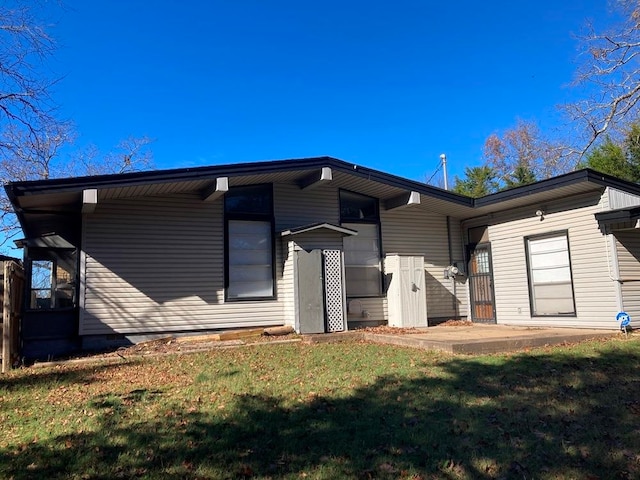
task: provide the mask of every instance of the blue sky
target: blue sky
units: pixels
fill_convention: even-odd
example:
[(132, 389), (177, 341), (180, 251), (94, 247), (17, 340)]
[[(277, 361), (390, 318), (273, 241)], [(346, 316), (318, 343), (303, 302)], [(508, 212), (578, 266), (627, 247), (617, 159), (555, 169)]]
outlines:
[(421, 181), (432, 175), (442, 152), (447, 154), (450, 177), (480, 162), (484, 140), (492, 133), (513, 126), (517, 118), (536, 120), (545, 132), (561, 126), (555, 106), (576, 97), (570, 84), (579, 52), (573, 36), (583, 30), (586, 19), (607, 22), (607, 1), (547, 0), (528, 2), (498, 0), (445, 2), (409, 0), (381, 1), (227, 0), (217, 1), (66, 0), (51, 31), (61, 47), (50, 67), (63, 78), (55, 87), (54, 98), (61, 106), (61, 113), (75, 123), (79, 136), (75, 145), (94, 144), (106, 152), (127, 136), (151, 136), (156, 167), (169, 168), (327, 155)]

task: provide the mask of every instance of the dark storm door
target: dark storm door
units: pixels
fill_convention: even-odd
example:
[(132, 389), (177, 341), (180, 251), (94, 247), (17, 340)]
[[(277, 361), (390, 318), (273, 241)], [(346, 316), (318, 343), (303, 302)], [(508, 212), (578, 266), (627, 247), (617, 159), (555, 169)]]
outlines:
[(496, 323), (495, 315), (493, 281), (490, 243), (470, 245), (469, 256), (469, 272), (471, 301), (472, 321), (479, 323)]

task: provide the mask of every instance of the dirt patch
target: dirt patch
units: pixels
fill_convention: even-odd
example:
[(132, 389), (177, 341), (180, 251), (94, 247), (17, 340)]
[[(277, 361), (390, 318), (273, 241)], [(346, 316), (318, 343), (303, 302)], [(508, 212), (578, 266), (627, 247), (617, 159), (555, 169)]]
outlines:
[(247, 338), (223, 340), (202, 338), (195, 340), (186, 341), (181, 338), (172, 338), (172, 337), (143, 342), (127, 347), (122, 347), (115, 351), (103, 353), (104, 356), (119, 356), (123, 357), (132, 356), (146, 356), (152, 354), (179, 353), (184, 353), (202, 351), (216, 348), (246, 345), (256, 343), (265, 343), (300, 339), (299, 335), (293, 334), (273, 336), (263, 334), (258, 336), (252, 336)]
[(390, 327), (390, 326), (381, 325), (381, 326), (359, 328), (353, 331), (362, 332), (378, 334), (413, 334), (424, 333), (424, 330), (415, 328)]
[(453, 327), (464, 326), (468, 327), (469, 326), (473, 326), (473, 322), (466, 320), (449, 320), (437, 325), (440, 326)]
[(230, 348), (261, 343), (287, 343), (300, 341), (301, 337), (295, 334), (279, 335), (280, 336), (262, 335), (242, 339), (218, 340), (213, 337), (209, 338), (203, 336), (195, 340), (184, 341), (183, 337), (174, 338), (170, 336), (143, 342), (125, 347), (120, 347), (114, 350), (98, 352), (86, 352), (48, 362), (37, 362), (32, 365), (36, 368), (69, 363), (85, 363), (124, 360), (172, 354), (181, 354), (202, 352), (222, 348)]
[[(425, 333), (424, 328), (417, 328), (413, 327), (409, 328), (393, 327), (385, 325), (359, 328), (355, 331), (379, 334), (416, 334)], [(438, 324), (438, 327), (442, 326), (447, 327), (473, 326), (472, 321), (462, 320), (456, 320), (452, 319)]]

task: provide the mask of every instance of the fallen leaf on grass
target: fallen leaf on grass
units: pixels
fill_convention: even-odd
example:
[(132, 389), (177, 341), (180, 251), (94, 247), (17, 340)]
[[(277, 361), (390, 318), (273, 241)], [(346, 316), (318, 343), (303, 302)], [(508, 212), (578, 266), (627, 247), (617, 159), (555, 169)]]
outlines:
[(386, 462), (379, 465), (378, 468), (381, 472), (390, 473), (395, 473), (398, 471), (397, 470), (394, 466), (389, 463)]

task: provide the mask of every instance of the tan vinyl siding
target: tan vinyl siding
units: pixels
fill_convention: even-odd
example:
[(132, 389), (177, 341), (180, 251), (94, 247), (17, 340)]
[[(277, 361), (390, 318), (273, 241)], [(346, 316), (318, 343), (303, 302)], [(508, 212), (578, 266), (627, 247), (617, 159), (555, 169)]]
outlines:
[[(276, 272), (276, 300), (224, 302), (224, 240), (223, 199), (204, 203), (197, 194), (178, 193), (152, 197), (101, 199), (95, 212), (84, 217), (83, 236), (84, 307), (80, 324), (80, 335), (201, 330), (289, 324), (295, 324), (294, 280), (290, 239), (279, 237), (282, 230), (320, 222), (340, 224), (338, 186), (324, 185), (304, 190), (293, 184), (275, 184), (274, 189)], [(462, 285), (443, 279), (443, 271), (449, 263), (447, 240), (446, 217), (432, 212), (423, 205), (388, 211), (381, 209), (382, 252), (424, 254), (427, 277), (427, 313), (430, 318), (466, 315), (466, 291)], [(299, 240), (304, 248), (342, 248), (342, 237), (334, 232), (318, 231), (301, 236)], [(387, 300), (383, 296), (374, 298), (357, 298), (366, 314), (352, 320), (388, 321)], [(451, 234), (454, 261), (462, 261), (459, 221), (451, 219)]]
[(462, 231), (461, 222), (454, 218), (450, 218), (450, 230), (451, 240), (452, 260), (463, 274), (454, 280), (443, 280), (441, 275), (439, 278), (441, 282), (451, 286), (450, 288), (453, 295), (457, 300), (457, 315), (465, 318), (468, 314), (468, 282), (465, 274), (466, 270), (464, 247), (462, 236)]
[[(425, 260), (427, 308), (427, 318), (443, 318), (467, 315), (467, 289), (463, 283), (443, 278), (444, 269), (450, 264), (447, 236), (446, 216), (434, 213), (421, 204), (403, 209), (381, 210), (382, 236), (383, 251), (391, 253), (424, 255)], [(460, 221), (450, 218), (450, 225), (452, 252), (452, 259), (462, 267), (464, 257), (461, 244)]]
[[(339, 190), (337, 186), (324, 185), (308, 189), (300, 189), (296, 184), (277, 184), (274, 188), (276, 219), (276, 232), (314, 223), (328, 223), (340, 225), (339, 197)], [(334, 232), (320, 230), (292, 237), (305, 250), (330, 248), (342, 249), (342, 237)], [(348, 314), (348, 320), (368, 320), (387, 321), (386, 304), (386, 298), (382, 297), (376, 298), (349, 298), (348, 301), (353, 300), (359, 301), (362, 305), (362, 310), (367, 314), (355, 316)], [(282, 289), (293, 297), (293, 274), (283, 280)], [(292, 321), (289, 313), (286, 321)], [(286, 244), (286, 237), (282, 242)]]
[(349, 322), (370, 321), (379, 321), (384, 322), (388, 321), (387, 297), (373, 297), (371, 298), (348, 298), (346, 302), (355, 302), (360, 304), (362, 313), (358, 314), (350, 313), (348, 306), (347, 319)]
[(632, 207), (640, 205), (640, 196), (621, 191), (617, 189), (611, 187), (607, 187), (606, 191), (606, 195), (607, 199), (606, 205), (603, 204), (603, 208), (612, 210), (629, 207)]
[[(566, 327), (612, 328), (611, 320), (615, 315), (617, 308), (616, 284), (609, 278), (609, 268), (607, 260), (607, 240), (600, 231), (593, 215), (600, 210), (600, 194), (595, 194), (546, 204), (543, 221), (535, 215), (536, 206), (502, 214), (496, 214), (489, 228), (489, 237), (491, 242), (497, 322), (505, 324)], [(547, 317), (530, 317), (529, 291), (524, 237), (568, 230), (569, 245), (576, 309), (576, 317), (551, 316)]]
[(611, 187), (607, 187), (603, 192), (600, 198), (599, 204), (600, 206), (600, 210), (602, 211), (606, 211), (611, 209), (610, 204), (610, 197), (612, 196), (611, 191)]
[[(283, 303), (276, 300), (245, 302), (224, 302), (224, 240), (223, 203), (221, 199), (214, 202), (202, 202), (197, 195), (177, 194), (168, 196), (105, 201), (100, 203), (94, 214), (85, 216), (83, 245), (85, 266), (84, 312), (80, 326), (80, 334), (129, 333), (215, 329), (283, 324)], [(282, 277), (281, 262), (276, 259), (276, 277)]]
[[(325, 186), (309, 189), (300, 189), (296, 184), (275, 184), (274, 189), (274, 201), (276, 242), (285, 254), (282, 259), (284, 272), (282, 280), (279, 284), (279, 289), (283, 303), (283, 318), (286, 325), (295, 326), (295, 310), (296, 306), (294, 295), (294, 241), (299, 240), (298, 236), (284, 238), (279, 235), (281, 231), (309, 224), (327, 222), (339, 225), (338, 189)], [(304, 233), (304, 249), (325, 248), (335, 248), (342, 249), (341, 238), (335, 233), (320, 232)]]
[(296, 184), (275, 184), (274, 189), (274, 209), (276, 213), (276, 232), (305, 225), (324, 222), (339, 225), (339, 210), (338, 189), (334, 187), (324, 186), (308, 189), (300, 189)]
[[(449, 255), (447, 241), (446, 216), (434, 213), (424, 206), (415, 206), (403, 209), (386, 210), (381, 206), (382, 253), (388, 252), (424, 255), (427, 274), (427, 315), (432, 318), (453, 317), (457, 313), (465, 317), (467, 310), (466, 289), (464, 284), (442, 279), (443, 271), (449, 264)], [(325, 185), (314, 188), (301, 190), (296, 184), (277, 184), (274, 189), (276, 220), (276, 232), (313, 223), (326, 222), (336, 224), (340, 223), (338, 187)], [(348, 300), (357, 300), (362, 306), (362, 310), (368, 312), (363, 316), (348, 315), (350, 320), (387, 321), (387, 301), (385, 297), (376, 298), (349, 298)], [(304, 237), (304, 248), (340, 248), (340, 238), (331, 234), (315, 233)], [(459, 221), (451, 218), (451, 230), (453, 259), (463, 265), (463, 255)]]
[(632, 325), (637, 325), (640, 318), (640, 232), (636, 230), (621, 232), (615, 232), (619, 271), (621, 282), (621, 286), (623, 306), (623, 310), (629, 314), (632, 321)]
[[(283, 275), (280, 290), (283, 303), (283, 314), (284, 324), (295, 328), (296, 308), (294, 293), (294, 243), (291, 241), (282, 240), (283, 262)], [(276, 242), (280, 241), (278, 235), (276, 235)]]

